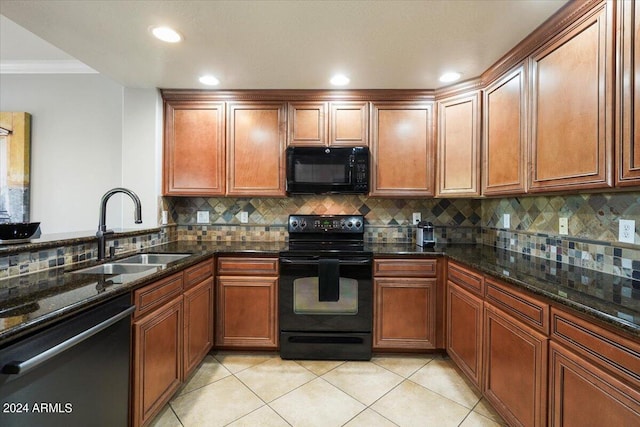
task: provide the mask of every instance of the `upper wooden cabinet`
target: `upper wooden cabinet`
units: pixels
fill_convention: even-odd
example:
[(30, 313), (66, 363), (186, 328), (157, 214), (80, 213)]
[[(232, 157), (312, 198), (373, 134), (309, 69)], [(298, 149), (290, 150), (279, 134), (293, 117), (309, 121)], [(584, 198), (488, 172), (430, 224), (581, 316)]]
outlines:
[(613, 53), (613, 2), (603, 2), (543, 46), (531, 56), (531, 115), (532, 137), (531, 144), (532, 168), (530, 182), (530, 191), (550, 191), (607, 187), (612, 185), (612, 171)]
[(371, 115), (371, 150), (372, 156), (370, 196), (390, 196), (399, 197), (434, 196), (434, 152), (432, 120), (433, 110), (433, 103), (415, 103), (390, 102), (386, 103), (373, 103)]
[(478, 90), (472, 93), (444, 99), (438, 101), (438, 173), (437, 196), (480, 196), (480, 188), (479, 184), (480, 172), (479, 166), (480, 154), (480, 94)]
[(618, 140), (616, 184), (620, 186), (640, 185), (640, 112), (636, 111), (636, 107), (640, 107), (640, 3), (636, 1), (619, 1), (618, 18), (619, 51), (618, 90), (618, 110), (617, 123), (619, 127)]
[(526, 151), (528, 147), (527, 141), (526, 94), (527, 80), (524, 64), (515, 70), (489, 85), (484, 91), (483, 102), (483, 150), (482, 191), (483, 195), (521, 194), (526, 192), (527, 170)]
[(297, 146), (368, 146), (368, 101), (346, 101), (344, 102), (289, 102), (288, 107), (288, 145)]
[(227, 195), (242, 196), (250, 195), (273, 196), (285, 196), (284, 167), (284, 154), (286, 131), (286, 104), (279, 102), (235, 102), (228, 105), (229, 122), (227, 136), (227, 159), (228, 163), (227, 190)]
[(212, 196), (225, 194), (225, 112), (224, 103), (189, 101), (166, 101), (165, 106), (163, 189), (163, 195), (191, 195)]

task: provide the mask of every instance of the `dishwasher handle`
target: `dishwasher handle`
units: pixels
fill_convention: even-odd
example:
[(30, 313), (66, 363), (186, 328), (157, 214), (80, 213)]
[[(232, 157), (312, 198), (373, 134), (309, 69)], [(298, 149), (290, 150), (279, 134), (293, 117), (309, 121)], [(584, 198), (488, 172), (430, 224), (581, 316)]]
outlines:
[(135, 311), (136, 306), (132, 305), (123, 311), (60, 343), (52, 347), (25, 361), (15, 361), (5, 364), (2, 369), (2, 374), (17, 375), (25, 373), (39, 366), (48, 360), (77, 345), (96, 334), (104, 330), (128, 316)]

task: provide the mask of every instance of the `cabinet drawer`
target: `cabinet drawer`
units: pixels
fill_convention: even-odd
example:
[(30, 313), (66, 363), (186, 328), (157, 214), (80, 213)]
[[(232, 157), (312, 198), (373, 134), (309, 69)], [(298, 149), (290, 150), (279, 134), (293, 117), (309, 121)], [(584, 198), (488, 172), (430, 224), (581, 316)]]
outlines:
[(183, 274), (181, 272), (160, 280), (142, 288), (135, 290), (133, 296), (136, 307), (134, 314), (134, 318), (138, 318), (173, 298), (181, 294), (183, 290)]
[(457, 284), (479, 296), (484, 297), (484, 281), (482, 276), (473, 272), (472, 271), (452, 262), (448, 262), (447, 279)]
[(433, 259), (374, 259), (374, 276), (379, 277), (436, 277), (436, 272), (437, 260)]
[(553, 307), (551, 311), (551, 338), (573, 350), (582, 356), (612, 371), (619, 377), (633, 383), (635, 387), (640, 387), (640, 343), (627, 338), (596, 325), (591, 322)]
[(278, 258), (256, 258), (234, 257), (222, 257), (218, 259), (217, 271), (217, 275), (248, 275), (253, 276), (270, 275), (278, 275)]
[(486, 293), (485, 300), (489, 302), (494, 306), (510, 314), (531, 327), (547, 335), (549, 332), (549, 315), (550, 305), (541, 302), (534, 298), (516, 291), (491, 279), (485, 279), (485, 289)]
[(201, 282), (207, 278), (213, 276), (213, 260), (212, 259), (205, 261), (188, 268), (184, 272), (184, 288), (187, 289)]

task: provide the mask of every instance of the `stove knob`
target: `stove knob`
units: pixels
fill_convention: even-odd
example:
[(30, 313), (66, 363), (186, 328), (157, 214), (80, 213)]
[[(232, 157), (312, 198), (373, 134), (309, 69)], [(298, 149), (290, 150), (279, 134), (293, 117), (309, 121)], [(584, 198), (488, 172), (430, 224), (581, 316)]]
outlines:
[(362, 224), (361, 223), (360, 221), (357, 221), (356, 224), (355, 224), (357, 228), (360, 228)]
[(353, 224), (350, 220), (347, 224), (347, 227), (350, 228), (354, 225)]
[(300, 227), (303, 228), (305, 228), (307, 224), (306, 225), (306, 221), (302, 220), (300, 223)]
[(298, 222), (294, 220), (294, 221), (291, 222), (292, 227), (295, 228), (297, 227), (298, 223)]

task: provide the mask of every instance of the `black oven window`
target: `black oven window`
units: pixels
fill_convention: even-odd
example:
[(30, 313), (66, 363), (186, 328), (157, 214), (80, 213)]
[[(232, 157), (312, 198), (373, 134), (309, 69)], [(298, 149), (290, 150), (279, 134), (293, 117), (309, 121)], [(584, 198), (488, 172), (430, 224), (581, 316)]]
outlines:
[(320, 164), (309, 164), (298, 162), (297, 161), (294, 167), (295, 181), (301, 183), (325, 183), (344, 184), (348, 183), (347, 169), (347, 165), (343, 164), (334, 164), (330, 163)]

